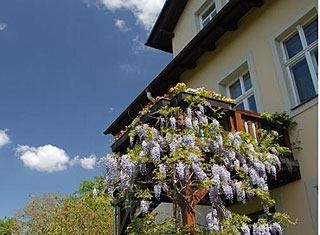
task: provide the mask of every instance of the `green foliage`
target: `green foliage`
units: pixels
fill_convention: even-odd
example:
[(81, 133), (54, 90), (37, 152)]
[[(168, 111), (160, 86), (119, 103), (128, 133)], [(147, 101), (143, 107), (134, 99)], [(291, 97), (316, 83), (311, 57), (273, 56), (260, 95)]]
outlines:
[(268, 127), (273, 130), (283, 129), (287, 129), (293, 127), (297, 125), (297, 123), (290, 118), (288, 114), (284, 113), (277, 113), (277, 112), (273, 114), (267, 113), (261, 113), (260, 115), (264, 120)]
[[(80, 184), (79, 189), (70, 196), (63, 196), (59, 194), (53, 194), (49, 193), (41, 195), (36, 195), (30, 196), (31, 200), (14, 218), (8, 218), (4, 220), (0, 220), (0, 235), (19, 234), (33, 235), (36, 234), (98, 234), (112, 234), (113, 229), (112, 226), (113, 221), (112, 217), (113, 213), (113, 208), (111, 204), (111, 198), (104, 193), (104, 177), (95, 177), (95, 181), (85, 181)], [(98, 195), (94, 197), (93, 194), (93, 189), (98, 189)]]
[(172, 217), (167, 218), (163, 223), (157, 223), (155, 222), (155, 218), (156, 214), (148, 214), (142, 218), (138, 218), (134, 219), (127, 229), (126, 232), (131, 235), (151, 235), (149, 234), (156, 235), (172, 235), (176, 234), (175, 221)]
[(20, 234), (21, 230), (19, 224), (18, 225), (18, 220), (15, 218), (13, 218), (5, 217), (4, 220), (1, 220), (0, 218), (0, 235), (7, 235), (16, 234)]

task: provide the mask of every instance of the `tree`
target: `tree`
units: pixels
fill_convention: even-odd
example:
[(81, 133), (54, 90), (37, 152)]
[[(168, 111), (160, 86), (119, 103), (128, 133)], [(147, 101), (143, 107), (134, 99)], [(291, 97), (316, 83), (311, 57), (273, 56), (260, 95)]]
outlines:
[[(143, 110), (130, 126), (130, 145), (125, 153), (121, 155), (113, 154), (101, 159), (107, 170), (107, 187), (110, 194), (126, 199), (127, 205), (136, 211), (140, 211), (146, 216), (134, 220), (127, 230), (133, 234), (141, 224), (154, 225), (150, 220), (150, 205), (155, 201), (165, 197), (172, 201), (175, 224), (175, 230), (172, 234), (182, 233), (187, 229), (193, 234), (198, 232), (195, 226), (195, 207), (203, 197), (209, 193), (211, 204), (211, 208), (206, 217), (207, 221), (207, 232), (213, 234), (252, 234), (277, 234), (282, 232), (283, 227), (291, 223), (286, 214), (268, 212), (268, 208), (276, 203), (270, 196), (267, 181), (267, 175), (276, 178), (281, 166), (280, 160), (290, 151), (278, 144), (279, 136), (277, 132), (261, 130), (261, 142), (257, 143), (249, 134), (242, 132), (232, 132), (225, 134), (222, 127), (217, 120), (224, 114), (218, 108), (213, 108), (203, 96), (227, 101), (231, 101), (218, 94), (200, 89), (187, 89), (184, 84), (179, 84), (171, 90), (171, 97), (176, 93), (188, 91), (194, 94), (185, 98), (186, 107), (180, 106), (172, 107), (166, 106), (153, 113), (149, 112), (152, 105)], [(244, 203), (253, 196), (259, 197), (265, 210), (265, 217), (252, 225), (248, 216), (233, 213), (226, 208), (226, 203), (239, 202)], [(145, 114), (152, 116), (153, 121), (149, 123), (140, 122), (140, 116)], [(182, 211), (182, 218), (179, 218), (178, 210)]]
[(11, 218), (5, 217), (5, 219), (3, 220), (0, 219), (0, 235), (10, 235), (16, 233), (20, 233), (21, 231), (16, 218)]
[[(96, 177), (94, 182), (84, 181), (73, 195), (69, 196), (63, 196), (60, 194), (53, 194), (49, 193), (38, 196), (31, 196), (31, 200), (18, 214), (9, 225), (14, 228), (9, 234), (21, 234), (21, 230), (25, 234), (108, 234), (112, 234), (113, 229), (112, 226), (112, 212), (113, 214), (110, 198), (104, 193), (103, 186), (103, 177)], [(8, 219), (6, 225), (8, 228)], [(7, 233), (0, 233), (1, 235)]]

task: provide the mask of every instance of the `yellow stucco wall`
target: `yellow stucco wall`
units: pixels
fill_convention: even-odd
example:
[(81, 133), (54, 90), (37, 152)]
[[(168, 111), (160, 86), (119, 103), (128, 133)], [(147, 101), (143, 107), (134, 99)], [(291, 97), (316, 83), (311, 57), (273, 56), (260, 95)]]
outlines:
[[(261, 8), (253, 8), (239, 23), (239, 29), (233, 32), (228, 32), (218, 41), (216, 50), (205, 54), (197, 61), (198, 66), (195, 69), (187, 71), (180, 77), (181, 81), (186, 83), (190, 87), (204, 87), (209, 90), (214, 90), (219, 92), (218, 81), (240, 61), (248, 56), (251, 58), (258, 90), (261, 102), (262, 110), (270, 113), (288, 111), (287, 105), (284, 100), (282, 92), (286, 92), (280, 86), (276, 71), (276, 66), (272, 46), (270, 42), (273, 38), (276, 32), (289, 23), (308, 8), (315, 6), (318, 2), (311, 0), (265, 0), (265, 5)], [(306, 185), (317, 178), (318, 153), (317, 142), (317, 115), (318, 107), (316, 98), (312, 101), (313, 105), (306, 109), (297, 113), (292, 112), (294, 119), (298, 122), (298, 126), (290, 132), (291, 140), (295, 140), (297, 136), (301, 143), (302, 151), (295, 153), (295, 159), (299, 161), (302, 178), (302, 180), (292, 183), (281, 188), (280, 193), (281, 203), (283, 210), (291, 215), (293, 219), (298, 218), (298, 225), (289, 228), (288, 234), (315, 234), (315, 226), (313, 225), (310, 207), (315, 207), (314, 201), (310, 202), (307, 192)], [(195, 34), (194, 17), (194, 13), (204, 1), (202, 0), (191, 0), (187, 5), (175, 29), (175, 36), (173, 40), (174, 56), (190, 41)], [(316, 12), (316, 8), (312, 9)]]

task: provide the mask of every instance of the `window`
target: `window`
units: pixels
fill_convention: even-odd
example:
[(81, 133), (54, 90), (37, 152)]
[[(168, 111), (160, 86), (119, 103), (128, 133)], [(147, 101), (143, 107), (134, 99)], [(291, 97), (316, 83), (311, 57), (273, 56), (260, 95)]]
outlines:
[(217, 13), (217, 10), (215, 2), (214, 2), (208, 6), (202, 13), (200, 13), (199, 17), (200, 29), (201, 29), (208, 24)]
[(284, 40), (282, 41), (282, 45), (285, 59), (284, 64), (286, 68), (288, 74), (291, 87), (293, 91), (293, 104), (298, 105), (306, 102), (314, 97), (318, 94), (317, 83), (318, 85), (318, 20), (319, 19), (315, 18), (305, 24), (298, 24), (294, 31)]
[(255, 112), (257, 112), (257, 107), (253, 89), (250, 74), (249, 72), (245, 72), (245, 73), (238, 77), (230, 83), (227, 87), (227, 92), (228, 96), (233, 98), (236, 99), (236, 103), (239, 108), (242, 109), (249, 110)]
[(197, 33), (209, 23), (217, 14), (229, 1), (230, 0), (204, 0), (206, 1), (202, 1), (202, 3), (196, 11), (195, 10), (194, 17), (194, 23), (195, 29), (194, 33)]

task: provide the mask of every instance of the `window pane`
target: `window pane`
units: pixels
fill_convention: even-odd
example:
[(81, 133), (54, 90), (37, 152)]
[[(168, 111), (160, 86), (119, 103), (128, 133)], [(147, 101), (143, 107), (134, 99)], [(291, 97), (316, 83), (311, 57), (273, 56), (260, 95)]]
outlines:
[(301, 103), (308, 100), (316, 94), (310, 73), (307, 63), (306, 59), (303, 59), (291, 67), (291, 69), (295, 83), (298, 93), (299, 98)]
[(249, 108), (250, 111), (257, 112), (257, 109), (255, 99), (253, 94), (252, 96), (251, 96), (248, 98)]
[(212, 5), (201, 15), (202, 27), (203, 27), (209, 23), (212, 18), (216, 15), (216, 7), (214, 3), (213, 5)]
[(233, 98), (237, 98), (242, 94), (241, 89), (240, 80), (236, 80), (238, 81), (236, 82), (232, 85), (231, 84), (230, 89), (231, 97)]
[(284, 42), (287, 52), (288, 57), (291, 58), (295, 55), (302, 50), (302, 46), (300, 38), (298, 33), (295, 34), (295, 35), (286, 41)]
[(304, 27), (304, 31), (305, 35), (308, 45), (317, 40), (318, 38), (318, 19), (315, 19), (315, 20), (311, 22), (311, 23)]
[(245, 91), (248, 91), (251, 87), (252, 89), (252, 85), (250, 75), (251, 74), (247, 73), (243, 76), (244, 87), (245, 85)]
[(202, 20), (205, 20), (215, 9), (215, 4), (214, 4), (208, 8), (204, 13), (203, 15), (202, 13)]
[(244, 110), (244, 106), (243, 102), (242, 102), (238, 104), (237, 107), (243, 110)]

